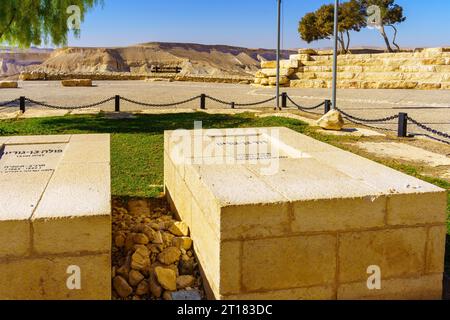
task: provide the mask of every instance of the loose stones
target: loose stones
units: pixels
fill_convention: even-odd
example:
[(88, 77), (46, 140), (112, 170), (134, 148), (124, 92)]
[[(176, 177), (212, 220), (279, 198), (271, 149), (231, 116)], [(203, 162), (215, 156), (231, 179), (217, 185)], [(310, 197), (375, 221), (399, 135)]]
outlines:
[(176, 274), (173, 270), (166, 268), (160, 267), (156, 267), (155, 269), (155, 273), (158, 281), (163, 288), (167, 290), (175, 291), (177, 289)]

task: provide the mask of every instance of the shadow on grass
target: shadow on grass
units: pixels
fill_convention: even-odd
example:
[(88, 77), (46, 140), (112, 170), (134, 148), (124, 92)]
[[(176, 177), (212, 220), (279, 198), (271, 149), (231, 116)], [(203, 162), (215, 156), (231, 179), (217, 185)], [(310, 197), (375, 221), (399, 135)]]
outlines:
[(134, 118), (124, 119), (110, 119), (101, 114), (92, 116), (85, 116), (87, 115), (29, 119), (7, 120), (0, 122), (0, 135), (13, 135), (52, 134), (95, 133), (132, 134), (134, 133), (161, 134), (166, 130), (187, 129), (194, 129), (194, 121), (202, 121), (203, 128), (251, 127), (257, 125), (264, 126), (266, 123), (271, 126), (277, 125), (290, 126), (294, 126), (297, 131), (303, 131), (306, 125), (294, 120), (290, 123), (285, 120), (276, 121), (266, 121), (262, 118), (256, 118), (251, 114), (229, 115), (213, 115), (200, 112), (198, 113), (164, 114), (152, 115), (138, 115)]

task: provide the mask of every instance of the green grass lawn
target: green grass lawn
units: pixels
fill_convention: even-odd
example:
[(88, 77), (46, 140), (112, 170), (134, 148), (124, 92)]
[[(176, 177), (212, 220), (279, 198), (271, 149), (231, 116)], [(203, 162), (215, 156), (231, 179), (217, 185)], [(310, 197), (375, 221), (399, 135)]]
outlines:
[[(338, 137), (319, 134), (305, 123), (296, 120), (276, 117), (258, 118), (249, 113), (238, 115), (211, 115), (203, 113), (188, 113), (184, 114), (158, 115), (140, 115), (135, 118), (115, 120), (106, 118), (102, 115), (90, 116), (70, 116), (50, 118), (43, 118), (0, 121), (0, 136), (21, 135), (68, 134), (93, 133), (111, 133), (112, 190), (113, 196), (136, 197), (154, 197), (162, 193), (163, 175), (163, 130), (193, 129), (194, 121), (203, 121), (203, 128), (266, 127), (283, 126), (311, 136), (317, 139), (351, 151), (344, 143), (359, 139), (352, 137)], [(444, 180), (421, 175), (420, 169), (393, 161), (372, 159), (386, 165), (446, 189), (450, 191), (450, 183)], [(447, 249), (447, 271), (450, 275), (450, 249)], [(448, 211), (450, 215), (450, 193)], [(450, 248), (450, 239), (446, 247)], [(450, 219), (448, 226), (450, 235)]]

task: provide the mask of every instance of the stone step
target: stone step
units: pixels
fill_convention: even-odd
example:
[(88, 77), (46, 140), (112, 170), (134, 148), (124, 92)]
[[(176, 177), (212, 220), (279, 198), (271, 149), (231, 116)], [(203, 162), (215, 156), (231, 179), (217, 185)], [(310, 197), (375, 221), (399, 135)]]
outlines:
[[(450, 81), (450, 73), (446, 74), (430, 72), (412, 73), (390, 72), (365, 72), (361, 73), (347, 72), (338, 72), (338, 78), (343, 79), (365, 80), (370, 81), (400, 80), (404, 81), (408, 80), (419, 81), (426, 81), (445, 82)], [(301, 79), (315, 79), (332, 80), (332, 72), (306, 72), (304, 73), (297, 73), (294, 78)]]
[[(428, 58), (390, 59), (382, 58), (378, 59), (370, 58), (362, 58), (358, 57), (358, 58), (347, 59), (343, 58), (338, 58), (338, 66), (378, 66), (382, 65), (387, 66), (394, 66), (399, 68), (401, 66), (441, 66), (450, 65), (450, 58), (439, 57), (435, 58)], [(301, 61), (301, 65), (306, 66), (323, 66), (325, 63), (325, 66), (332, 66), (332, 60), (314, 60), (314, 56), (311, 61)]]
[[(356, 89), (420, 89), (424, 90), (441, 89), (450, 90), (450, 82), (441, 83), (441, 82), (398, 81), (378, 81), (356, 80), (340, 80), (337, 82), (338, 88), (345, 89), (353, 88)], [(313, 79), (290, 80), (290, 87), (301, 88), (331, 88), (331, 80)]]

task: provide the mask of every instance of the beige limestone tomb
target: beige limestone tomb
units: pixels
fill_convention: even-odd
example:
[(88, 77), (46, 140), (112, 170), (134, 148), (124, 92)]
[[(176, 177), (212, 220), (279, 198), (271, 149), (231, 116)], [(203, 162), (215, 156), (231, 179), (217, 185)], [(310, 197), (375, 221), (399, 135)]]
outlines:
[[(209, 298), (221, 299), (441, 299), (446, 229), (446, 191), (422, 181), (285, 128), (259, 128), (222, 131), (201, 130), (165, 132), (164, 170), (166, 194), (181, 218), (189, 225), (196, 252), (209, 288)], [(375, 289), (367, 284), (374, 266), (381, 271), (381, 289)]]
[(0, 137), (0, 299), (62, 300), (67, 299), (111, 299), (111, 202), (110, 179), (110, 136), (98, 135), (33, 136), (21, 137)]

